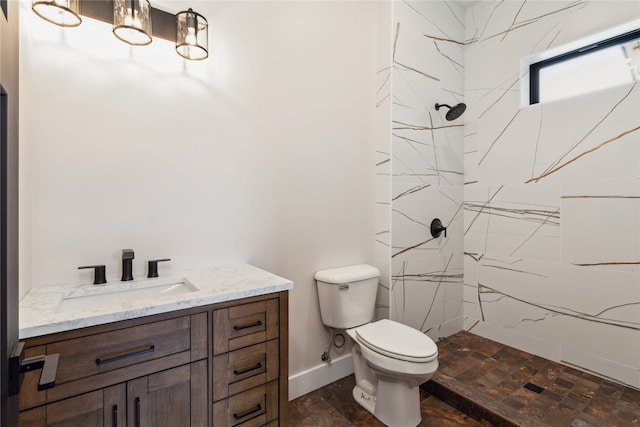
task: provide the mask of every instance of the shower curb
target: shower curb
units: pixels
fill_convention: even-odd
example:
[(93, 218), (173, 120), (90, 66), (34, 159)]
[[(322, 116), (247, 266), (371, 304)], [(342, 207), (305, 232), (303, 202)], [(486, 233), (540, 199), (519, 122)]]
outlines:
[[(441, 374), (420, 386), (420, 389), (435, 397), (461, 412), (462, 412), (482, 424), (498, 427), (519, 427), (523, 425), (517, 420), (522, 418), (522, 414), (502, 403), (494, 400), (486, 396), (481, 393), (470, 390), (454, 379), (445, 375)], [(547, 425), (527, 416), (526, 425), (533, 427), (542, 427)]]

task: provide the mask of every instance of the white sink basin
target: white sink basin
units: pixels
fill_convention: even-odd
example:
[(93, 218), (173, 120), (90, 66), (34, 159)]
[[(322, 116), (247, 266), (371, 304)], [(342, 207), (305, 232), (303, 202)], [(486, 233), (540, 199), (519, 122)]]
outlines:
[(183, 294), (198, 291), (196, 287), (184, 279), (177, 279), (156, 279), (122, 283), (110, 284), (81, 288), (64, 294), (56, 309), (56, 312), (71, 312), (120, 304), (149, 299), (150, 300), (166, 296)]

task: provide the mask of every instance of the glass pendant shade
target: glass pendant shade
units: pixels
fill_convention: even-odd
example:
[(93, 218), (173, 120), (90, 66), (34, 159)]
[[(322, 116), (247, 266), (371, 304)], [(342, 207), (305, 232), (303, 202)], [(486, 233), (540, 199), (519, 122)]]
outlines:
[(114, 22), (113, 33), (119, 39), (131, 45), (149, 45), (152, 41), (152, 36), (151, 19), (150, 15), (151, 7), (148, 0), (114, 0)]
[(176, 50), (179, 55), (187, 59), (194, 60), (200, 60), (208, 58), (208, 24), (206, 19), (201, 15), (189, 8), (187, 11), (179, 12), (176, 16), (177, 25), (176, 40)]
[(82, 21), (79, 12), (79, 0), (32, 0), (32, 10), (39, 16), (47, 21), (63, 27), (74, 27), (80, 25)]

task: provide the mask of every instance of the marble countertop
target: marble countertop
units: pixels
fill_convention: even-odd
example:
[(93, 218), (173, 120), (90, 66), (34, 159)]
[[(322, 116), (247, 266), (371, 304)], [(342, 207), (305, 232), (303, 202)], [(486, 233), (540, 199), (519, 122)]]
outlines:
[[(19, 335), (22, 339), (151, 315), (287, 290), (293, 289), (293, 282), (250, 265), (240, 265), (227, 267), (218, 267), (176, 276), (151, 279), (138, 279), (128, 282), (110, 282), (104, 285), (80, 284), (69, 284), (32, 288), (19, 303)], [(138, 289), (184, 281), (190, 292), (149, 297), (133, 297)], [(79, 307), (61, 309), (63, 303), (78, 297), (91, 298), (92, 304), (82, 307), (83, 302), (89, 300), (75, 299)], [(108, 295), (104, 300), (98, 294)], [(119, 291), (126, 291), (121, 294), (113, 294)]]

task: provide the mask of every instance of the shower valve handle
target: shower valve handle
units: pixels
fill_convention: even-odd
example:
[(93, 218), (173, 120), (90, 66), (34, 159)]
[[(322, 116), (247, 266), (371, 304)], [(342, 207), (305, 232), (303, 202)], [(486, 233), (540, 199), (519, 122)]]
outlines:
[(430, 229), (431, 235), (435, 238), (441, 237), (440, 236), (443, 231), (445, 239), (447, 236), (447, 232), (446, 234), (447, 227), (443, 227), (441, 220), (437, 218), (436, 218), (431, 222)]

